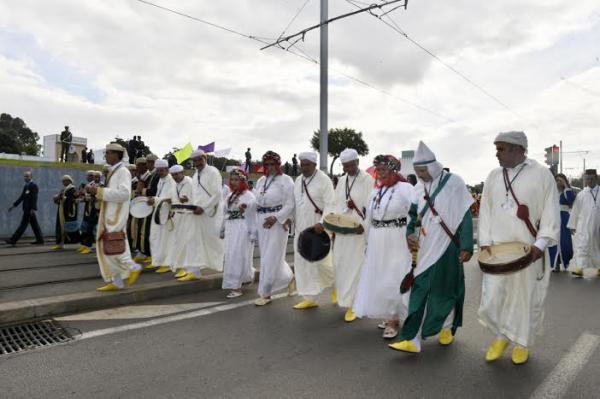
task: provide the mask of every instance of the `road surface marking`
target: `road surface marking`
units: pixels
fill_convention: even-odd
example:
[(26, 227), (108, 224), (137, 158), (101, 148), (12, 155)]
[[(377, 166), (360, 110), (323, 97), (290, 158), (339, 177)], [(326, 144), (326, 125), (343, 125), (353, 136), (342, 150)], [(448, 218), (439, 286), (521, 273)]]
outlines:
[[(230, 304), (220, 305), (206, 309), (201, 309), (196, 311), (164, 317), (156, 319), (114, 327), (92, 331), (82, 333), (80, 336), (76, 337), (76, 340), (80, 340), (94, 338), (101, 336), (134, 330), (170, 323), (209, 315), (242, 307), (254, 304), (255, 299), (253, 299)], [(273, 294), (272, 299), (276, 299), (288, 296), (287, 292), (282, 294), (274, 295)]]
[(147, 319), (182, 312), (201, 309), (223, 304), (226, 302), (200, 302), (198, 303), (168, 304), (160, 305), (134, 305), (81, 313), (54, 318), (59, 321), (79, 321), (104, 320)]
[(594, 335), (587, 333), (583, 333), (569, 351), (560, 361), (542, 383), (531, 396), (530, 399), (539, 399), (562, 398), (581, 370), (589, 360), (600, 342), (600, 336)]

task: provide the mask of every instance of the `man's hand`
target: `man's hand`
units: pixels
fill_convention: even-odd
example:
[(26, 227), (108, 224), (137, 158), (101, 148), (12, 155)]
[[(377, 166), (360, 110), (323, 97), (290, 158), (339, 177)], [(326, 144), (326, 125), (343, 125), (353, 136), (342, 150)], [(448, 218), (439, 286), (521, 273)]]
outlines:
[(181, 203), (187, 203), (189, 201), (188, 197), (184, 195), (184, 197), (183, 195), (180, 199)]
[(264, 219), (263, 227), (267, 229), (270, 229), (277, 221), (276, 217), (272, 216), (270, 216)]
[(363, 226), (361, 225), (360, 224), (357, 228), (357, 232), (356, 233), (360, 235), (364, 233), (364, 231), (365, 231)]
[(470, 252), (466, 251), (461, 251), (459, 255), (459, 259), (461, 263), (465, 263), (469, 261), (471, 259), (472, 255)]
[(96, 195), (98, 190), (97, 186), (93, 185), (90, 184), (85, 187), (85, 189), (88, 193), (92, 195)]
[(146, 201), (148, 205), (152, 205), (150, 206), (154, 205), (155, 201), (154, 197), (149, 197), (147, 201)]
[(419, 241), (415, 234), (411, 234), (411, 235), (407, 237), (407, 243), (411, 251), (418, 251), (419, 247)]
[(544, 253), (538, 248), (534, 245), (532, 245), (531, 248), (531, 263), (533, 263), (539, 259), (543, 257)]
[(313, 228), (316, 233), (319, 234), (323, 233), (325, 230), (325, 229), (323, 225), (324, 224), (318, 223), (314, 225)]
[(480, 249), (480, 251), (487, 251), (489, 253), (491, 252), (490, 247), (491, 246), (481, 246)]
[(199, 206), (197, 206), (193, 212), (196, 215), (202, 215), (204, 212), (203, 208), (202, 208)]

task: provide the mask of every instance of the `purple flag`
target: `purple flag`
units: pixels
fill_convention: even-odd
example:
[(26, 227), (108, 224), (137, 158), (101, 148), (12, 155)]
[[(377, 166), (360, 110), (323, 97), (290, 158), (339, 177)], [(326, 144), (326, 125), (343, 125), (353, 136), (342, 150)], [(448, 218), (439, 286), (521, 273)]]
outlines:
[(214, 152), (215, 146), (215, 142), (212, 142), (208, 144), (203, 146), (201, 145), (197, 147), (199, 148), (197, 149), (202, 150), (207, 153), (211, 153)]

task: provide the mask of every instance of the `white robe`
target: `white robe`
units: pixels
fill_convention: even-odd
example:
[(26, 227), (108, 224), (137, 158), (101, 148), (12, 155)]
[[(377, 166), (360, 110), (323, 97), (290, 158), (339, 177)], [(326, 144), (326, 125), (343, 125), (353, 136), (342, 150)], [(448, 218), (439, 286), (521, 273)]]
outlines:
[[(251, 191), (246, 191), (234, 200), (232, 200), (232, 193), (229, 194), (224, 208), (225, 214), (224, 226), (225, 246), (225, 256), (222, 289), (240, 289), (243, 283), (252, 282), (255, 270), (253, 266), (253, 262), (254, 244), (257, 240), (256, 213), (256, 200), (254, 195)], [(242, 217), (237, 216), (243, 211)]]
[[(515, 241), (531, 244), (536, 242), (543, 247), (543, 240), (547, 246), (556, 245), (559, 239), (560, 229), (559, 201), (555, 181), (549, 170), (535, 161), (527, 159), (524, 167), (512, 184), (516, 196), (520, 203), (528, 206), (530, 219), (535, 227), (539, 221), (537, 237), (533, 237), (523, 221), (517, 218), (517, 207), (510, 193), (507, 194), (501, 168), (493, 169), (485, 183), (479, 213), (479, 224), (478, 243), (480, 247)], [(480, 322), (496, 335), (501, 334), (519, 345), (526, 346), (533, 344), (535, 335), (541, 330), (544, 311), (543, 307), (549, 281), (550, 263), (547, 250), (544, 257), (526, 268), (515, 273), (496, 275), (483, 273), (481, 302), (478, 314)], [(508, 170), (510, 180), (514, 177), (523, 164)]]
[[(403, 279), (410, 270), (412, 262), (412, 258), (406, 239), (406, 225), (399, 227), (375, 227), (368, 224), (367, 235), (367, 249), (354, 304), (352, 308), (355, 314), (359, 317), (377, 318), (389, 320), (405, 320), (408, 312), (408, 306), (410, 291), (401, 296), (400, 291), (400, 285)], [(378, 206), (376, 200), (381, 189), (373, 189), (369, 202), (367, 217), (369, 221), (378, 220), (408, 219), (408, 215), (414, 194), (414, 189), (409, 183), (400, 182), (386, 190), (381, 191), (383, 195)]]
[(198, 275), (200, 269), (208, 268), (219, 272), (223, 270), (224, 252), (224, 241), (219, 237), (223, 219), (222, 202), (223, 187), (221, 173), (213, 166), (207, 165), (200, 171), (196, 171), (192, 179), (193, 193), (193, 204), (202, 208), (204, 212), (200, 215), (193, 215), (192, 219), (194, 227), (192, 245), (188, 246), (185, 264), (188, 271), (195, 269), (194, 274)]
[(593, 190), (586, 186), (576, 197), (567, 227), (570, 229), (575, 229), (573, 244), (575, 265), (579, 268), (600, 268), (600, 186), (596, 186)]
[[(193, 215), (191, 210), (183, 209), (174, 209), (172, 212), (172, 220), (174, 227), (173, 231), (168, 234), (169, 243), (167, 248), (166, 265), (170, 267), (174, 272), (177, 269), (186, 267), (185, 260), (186, 254), (189, 247), (193, 242), (194, 227), (193, 224)], [(193, 200), (193, 194), (192, 181), (190, 177), (184, 176), (181, 182), (176, 183), (176, 193), (172, 200), (172, 205), (178, 205), (180, 204), (191, 205)], [(185, 203), (180, 202), (182, 197), (187, 197), (188, 201)]]
[[(362, 265), (364, 261), (367, 235), (364, 233), (359, 235), (336, 234), (332, 250), (334, 271), (338, 305), (342, 307), (352, 307), (358, 285)], [(363, 171), (359, 171), (356, 177), (345, 175), (341, 177), (335, 190), (335, 205), (333, 213), (348, 215), (356, 222), (361, 224), (366, 232), (368, 220), (366, 217), (370, 196), (373, 190), (375, 182), (371, 175)], [(359, 216), (356, 210), (348, 209), (347, 202), (350, 198), (364, 217)], [(347, 189), (350, 193), (348, 198)]]
[(96, 244), (98, 261), (99, 263), (101, 274), (105, 282), (113, 282), (119, 284), (129, 276), (130, 272), (141, 268), (132, 259), (128, 242), (125, 240), (126, 251), (122, 254), (108, 256), (103, 253), (103, 246), (100, 238), (104, 231), (111, 232), (126, 232), (127, 223), (129, 215), (129, 210), (131, 191), (131, 175), (126, 167), (121, 163), (112, 167), (107, 178), (107, 185), (98, 189), (96, 196), (96, 200), (100, 205), (99, 220), (97, 230), (97, 240)]
[[(255, 185), (255, 194), (258, 207), (269, 208), (283, 206), (280, 210), (272, 212), (261, 212), (258, 208), (256, 221), (257, 225), (260, 254), (260, 277), (258, 289), (258, 294), (262, 297), (269, 297), (274, 293), (287, 287), (293, 277), (292, 271), (285, 259), (289, 232), (284, 229), (283, 224), (294, 215), (294, 184), (291, 178), (285, 174), (277, 176), (261, 177)], [(263, 227), (264, 221), (268, 216), (274, 216), (278, 221), (268, 229)]]
[[(158, 204), (162, 201), (170, 200), (173, 201), (176, 197), (176, 182), (169, 173), (167, 176), (159, 179), (154, 205), (155, 209), (152, 219), (150, 231), (150, 242), (152, 257), (152, 266), (167, 266), (167, 259), (168, 249), (170, 242), (170, 237), (173, 231), (173, 226), (170, 221), (168, 221), (162, 225), (155, 223), (155, 215), (158, 209)], [(165, 204), (161, 206), (169, 206)]]
[[(323, 289), (333, 286), (333, 269), (331, 252), (321, 261), (311, 262), (303, 258), (298, 251), (298, 241), (300, 234), (306, 229), (313, 226), (321, 221), (322, 213), (317, 213), (315, 207), (308, 198), (309, 193), (316, 206), (324, 213), (328, 213), (334, 208), (335, 196), (331, 179), (323, 172), (317, 169), (312, 177), (306, 178), (302, 175), (297, 177), (294, 190), (295, 206), (294, 269), (298, 294), (304, 296), (315, 296), (321, 293)], [(303, 188), (303, 181), (306, 182), (308, 194)]]

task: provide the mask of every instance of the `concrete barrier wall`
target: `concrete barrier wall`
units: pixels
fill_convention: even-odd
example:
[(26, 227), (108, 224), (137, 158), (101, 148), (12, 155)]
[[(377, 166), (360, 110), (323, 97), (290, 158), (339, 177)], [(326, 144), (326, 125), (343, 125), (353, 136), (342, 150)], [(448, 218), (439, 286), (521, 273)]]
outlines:
[[(54, 236), (57, 206), (52, 199), (62, 188), (61, 177), (68, 173), (74, 180), (74, 184), (77, 188), (81, 183), (85, 182), (86, 176), (86, 170), (71, 168), (67, 165), (63, 168), (36, 166), (36, 167), (0, 165), (0, 238), (9, 238), (18, 227), (22, 216), (22, 209), (20, 205), (9, 213), (8, 209), (19, 197), (24, 186), (23, 173), (30, 169), (33, 174), (33, 181), (39, 186), (38, 208), (37, 217), (43, 233), (47, 237)], [(32, 237), (33, 233), (29, 226), (23, 237)], [(79, 220), (81, 220), (83, 208), (80, 204), (79, 215)]]

